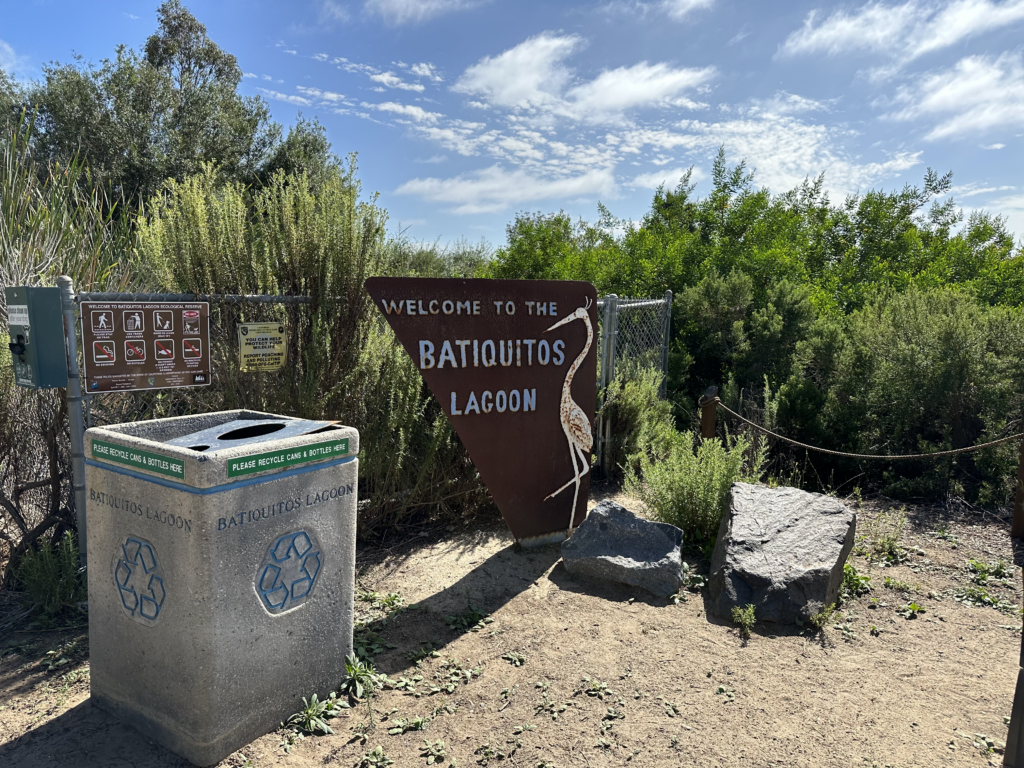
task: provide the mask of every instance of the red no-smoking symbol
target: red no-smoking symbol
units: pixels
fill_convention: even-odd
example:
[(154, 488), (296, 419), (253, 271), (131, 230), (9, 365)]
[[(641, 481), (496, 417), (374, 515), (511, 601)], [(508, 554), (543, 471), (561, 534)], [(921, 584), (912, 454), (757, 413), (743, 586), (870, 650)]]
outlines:
[(113, 362), (116, 358), (114, 348), (114, 343), (110, 341), (93, 341), (93, 357), (95, 362)]

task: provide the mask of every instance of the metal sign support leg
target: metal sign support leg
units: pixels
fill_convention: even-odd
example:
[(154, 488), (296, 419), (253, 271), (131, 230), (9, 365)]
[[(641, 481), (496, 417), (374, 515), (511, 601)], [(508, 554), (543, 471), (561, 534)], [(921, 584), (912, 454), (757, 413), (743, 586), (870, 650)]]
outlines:
[(77, 328), (75, 317), (75, 298), (73, 282), (69, 276), (60, 276), (57, 281), (61, 294), (68, 362), (67, 404), (70, 438), (73, 497), (76, 511), (78, 538), (81, 565), (86, 566), (86, 505), (85, 482), (83, 401), (80, 370), (78, 359)]
[(1022, 646), (1017, 677), (1005, 750), (1003, 764), (1004, 768), (1024, 768), (1024, 636), (1022, 636)]

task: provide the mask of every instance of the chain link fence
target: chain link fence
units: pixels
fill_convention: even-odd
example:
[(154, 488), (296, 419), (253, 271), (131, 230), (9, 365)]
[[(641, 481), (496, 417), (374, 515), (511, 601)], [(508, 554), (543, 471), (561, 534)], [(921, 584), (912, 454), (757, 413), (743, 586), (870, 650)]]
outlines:
[[(617, 368), (627, 363), (660, 371), (662, 375), (660, 395), (665, 397), (673, 292), (667, 290), (661, 299), (642, 299), (622, 298), (613, 294), (598, 300), (600, 343), (598, 347), (598, 388), (602, 391), (614, 380)], [(597, 461), (606, 476), (609, 472), (607, 446), (611, 440), (611, 420), (602, 415), (595, 426), (596, 437), (595, 444)]]

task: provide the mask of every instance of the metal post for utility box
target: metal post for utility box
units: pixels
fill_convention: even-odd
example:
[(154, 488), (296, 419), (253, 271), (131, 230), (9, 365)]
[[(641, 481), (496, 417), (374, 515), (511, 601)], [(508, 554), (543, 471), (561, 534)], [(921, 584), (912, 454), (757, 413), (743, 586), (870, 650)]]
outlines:
[(68, 383), (66, 391), (69, 426), (73, 497), (75, 506), (80, 557), (81, 566), (87, 566), (87, 528), (85, 474), (83, 401), (77, 342), (77, 328), (75, 316), (75, 298), (73, 280), (67, 276), (62, 276), (56, 281), (60, 290), (66, 343), (68, 368)]

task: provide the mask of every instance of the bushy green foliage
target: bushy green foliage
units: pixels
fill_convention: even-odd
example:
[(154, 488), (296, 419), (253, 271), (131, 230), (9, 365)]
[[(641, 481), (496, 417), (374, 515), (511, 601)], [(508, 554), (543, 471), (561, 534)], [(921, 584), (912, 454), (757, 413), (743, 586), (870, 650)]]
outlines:
[(651, 368), (632, 366), (628, 362), (618, 368), (615, 378), (604, 393), (603, 413), (612, 420), (612, 443), (605, 448), (610, 452), (610, 465), (625, 470), (628, 465), (634, 472), (639, 470), (638, 462), (644, 446), (664, 445), (675, 439), (676, 431), (672, 403), (659, 397), (662, 374)]
[[(643, 221), (625, 224), (600, 207), (598, 224), (573, 223), (562, 214), (521, 216), (508, 229), (508, 243), (497, 251), (492, 273), (504, 277), (552, 277), (593, 280), (601, 294), (660, 296), (667, 287), (675, 293), (667, 390), (678, 417), (695, 412), (697, 397), (711, 384), (718, 386), (724, 403), (754, 420), (773, 419), (773, 426), (794, 439), (841, 451), (874, 454), (924, 453), (968, 446), (1006, 434), (1024, 414), (1024, 255), (1001, 219), (977, 212), (965, 218), (949, 196), (953, 178), (928, 170), (921, 185), (890, 192), (874, 190), (833, 203), (825, 193), (822, 176), (781, 195), (756, 186), (745, 164), (730, 167), (722, 152), (714, 163), (710, 192), (698, 197), (689, 172), (674, 189), (658, 189)], [(860, 483), (903, 498), (944, 498), (952, 493), (986, 505), (1005, 503), (1013, 490), (1016, 447), (1012, 444), (953, 459), (896, 462), (844, 460), (773, 444), (775, 471), (819, 488), (838, 487), (863, 474)]]
[(324, 176), (315, 188), (307, 177), (277, 174), (251, 197), (240, 185), (222, 182), (211, 167), (181, 183), (169, 181), (163, 198), (150, 207), (150, 217), (139, 224), (139, 246), (151, 282), (170, 292), (211, 293), (276, 293), (314, 297), (311, 305), (281, 307), (221, 306), (220, 328), (230, 330), (234, 320), (285, 319), (291, 340), (289, 367), (277, 375), (240, 373), (228, 330), (215, 349), (215, 368), (222, 372), (208, 392), (186, 396), (206, 398), (201, 407), (212, 410), (241, 407), (304, 417), (336, 419), (361, 430), (360, 495), (371, 503), (359, 514), (362, 535), (414, 514), (450, 514), (484, 499), (479, 480), (437, 402), (428, 394), (414, 365), (370, 301), (362, 283), (373, 274), (404, 274), (413, 262), (442, 266), (473, 262), (467, 249), (417, 260), (403, 244), (384, 241), (384, 213), (371, 202), (360, 202), (353, 162)]
[(733, 622), (738, 628), (744, 640), (749, 639), (751, 634), (751, 630), (756, 622), (755, 607), (753, 604), (749, 604), (744, 607), (736, 606), (732, 608), (732, 618)]
[(690, 431), (675, 434), (659, 444), (647, 444), (632, 460), (639, 470), (627, 470), (626, 491), (642, 499), (654, 519), (675, 525), (682, 529), (687, 543), (701, 545), (712, 542), (717, 534), (731, 485), (738, 480), (757, 481), (762, 471), (765, 454), (763, 446), (754, 446), (743, 436), (726, 438), (725, 442), (717, 438), (699, 439)]
[(843, 581), (840, 590), (840, 599), (844, 601), (848, 601), (865, 594), (871, 591), (871, 576), (861, 576), (852, 563), (848, 562), (844, 564)]
[(53, 285), (61, 274), (70, 275), (81, 290), (119, 290), (129, 284), (132, 272), (131, 253), (133, 242), (128, 223), (112, 213), (119, 200), (103, 187), (94, 184), (90, 171), (80, 155), (73, 155), (57, 167), (34, 159), (32, 151), (33, 121), (22, 114), (5, 127), (0, 120), (0, 285)]
[[(904, 294), (885, 293), (844, 319), (821, 323), (802, 348), (799, 369), (781, 388), (780, 420), (788, 434), (830, 447), (858, 453), (881, 454), (926, 453), (969, 446), (1005, 435), (1013, 417), (1021, 412), (1024, 351), (1024, 319), (1019, 310), (985, 306), (965, 293), (946, 288), (925, 290), (910, 287)], [(822, 459), (818, 464), (848, 475), (863, 472), (887, 493), (899, 497), (941, 497), (950, 492), (988, 504), (1004, 503), (1012, 492), (1017, 445), (1007, 444), (983, 452), (936, 460), (858, 463)]]
[(372, 695), (378, 686), (380, 679), (373, 665), (362, 661), (355, 654), (351, 653), (345, 658), (345, 676), (339, 688), (342, 693), (348, 694), (355, 698), (360, 699), (367, 695)]
[(29, 548), (22, 558), (16, 573), (18, 583), (24, 588), (33, 604), (48, 615), (53, 616), (67, 609), (74, 609), (77, 603), (86, 599), (86, 588), (83, 576), (80, 572), (79, 553), (73, 532), (68, 531), (55, 545), (45, 538), (36, 549)]

